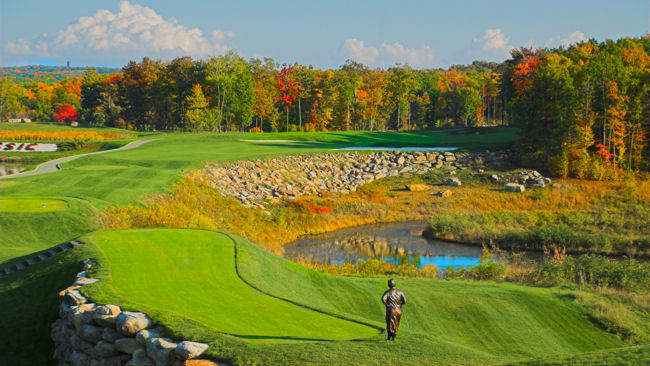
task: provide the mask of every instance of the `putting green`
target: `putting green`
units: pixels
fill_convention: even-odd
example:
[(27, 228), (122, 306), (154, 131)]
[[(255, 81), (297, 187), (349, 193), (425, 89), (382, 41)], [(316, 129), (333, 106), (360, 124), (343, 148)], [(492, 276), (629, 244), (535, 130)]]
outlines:
[(67, 202), (63, 200), (55, 199), (19, 198), (4, 198), (0, 200), (0, 212), (49, 212), (66, 210), (68, 206)]
[(278, 342), (283, 341), (366, 339), (376, 337), (379, 331), (370, 327), (317, 312), (267, 295), (249, 286), (238, 277), (235, 268), (235, 250), (233, 241), (225, 235), (211, 231), (167, 229), (151, 229), (147, 230), (111, 230), (90, 234), (85, 240), (95, 243), (104, 255), (110, 269), (109, 286), (104, 285), (103, 291), (111, 292), (118, 299), (128, 299), (129, 303), (156, 311), (177, 313), (221, 332), (252, 341)]

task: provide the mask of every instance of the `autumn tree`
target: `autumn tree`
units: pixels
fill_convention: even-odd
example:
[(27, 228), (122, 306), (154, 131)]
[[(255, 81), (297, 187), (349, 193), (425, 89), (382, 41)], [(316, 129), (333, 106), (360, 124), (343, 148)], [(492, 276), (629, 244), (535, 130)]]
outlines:
[(275, 99), (276, 102), (280, 102), (284, 107), (286, 115), (286, 131), (288, 131), (289, 121), (289, 108), (296, 99), (299, 91), (298, 88), (297, 83), (293, 75), (293, 68), (285, 64), (282, 68), (276, 75), (277, 86), (279, 95)]

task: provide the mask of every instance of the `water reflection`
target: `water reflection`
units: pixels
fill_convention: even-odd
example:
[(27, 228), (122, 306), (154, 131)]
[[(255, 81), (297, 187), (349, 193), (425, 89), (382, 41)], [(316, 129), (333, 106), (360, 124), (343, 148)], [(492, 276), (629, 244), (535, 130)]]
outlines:
[(4, 163), (0, 163), (0, 176), (4, 176), (8, 175), (17, 174), (22, 172), (26, 170), (26, 166), (22, 165), (23, 164)]
[(433, 263), (440, 268), (451, 266), (456, 268), (477, 265), (483, 248), (443, 242), (427, 239), (421, 236), (422, 231), (426, 226), (426, 222), (401, 222), (399, 223), (377, 224), (345, 229), (320, 235), (306, 237), (293, 242), (285, 246), (285, 258), (296, 261), (300, 260), (314, 263), (343, 264), (347, 262), (357, 263), (359, 259), (377, 258), (397, 265), (404, 264), (413, 264), (420, 268)]

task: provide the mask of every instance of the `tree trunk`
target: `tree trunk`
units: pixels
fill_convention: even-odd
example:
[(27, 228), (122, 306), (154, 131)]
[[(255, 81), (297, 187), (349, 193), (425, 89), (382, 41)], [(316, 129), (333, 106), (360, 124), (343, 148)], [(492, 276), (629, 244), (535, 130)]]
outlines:
[(346, 126), (346, 130), (349, 131), (350, 113), (350, 102), (348, 99), (347, 104), (347, 113)]
[(288, 107), (289, 106), (285, 107), (286, 113), (286, 132), (288, 132), (288, 127), (289, 123), (288, 116)]
[(396, 131), (400, 132), (399, 131), (400, 125), (401, 110), (401, 103), (398, 102), (398, 106), (397, 121), (397, 126)]
[(299, 116), (299, 131), (301, 131), (301, 99), (300, 97), (298, 98), (299, 104), (298, 102)]
[(411, 109), (411, 104), (409, 101), (409, 108), (408, 113), (409, 117), (408, 120), (407, 131), (410, 131), (411, 125), (411, 115), (412, 107)]

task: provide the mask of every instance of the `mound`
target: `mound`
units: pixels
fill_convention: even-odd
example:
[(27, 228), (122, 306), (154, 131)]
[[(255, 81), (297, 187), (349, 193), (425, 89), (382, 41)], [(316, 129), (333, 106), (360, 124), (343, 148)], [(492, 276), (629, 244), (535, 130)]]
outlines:
[(269, 296), (247, 285), (237, 274), (235, 267), (235, 251), (233, 241), (225, 235), (211, 231), (191, 230), (158, 229), (147, 230), (103, 231), (91, 235), (87, 238), (95, 243), (104, 254), (111, 270), (110, 288), (105, 288), (116, 298), (125, 299), (131, 306), (181, 314), (225, 334), (252, 341), (271, 341), (360, 339), (373, 337), (379, 332), (373, 328), (310, 310)]

